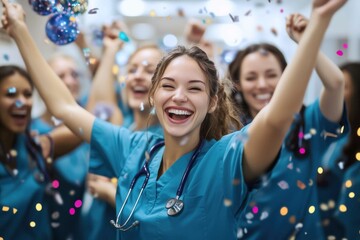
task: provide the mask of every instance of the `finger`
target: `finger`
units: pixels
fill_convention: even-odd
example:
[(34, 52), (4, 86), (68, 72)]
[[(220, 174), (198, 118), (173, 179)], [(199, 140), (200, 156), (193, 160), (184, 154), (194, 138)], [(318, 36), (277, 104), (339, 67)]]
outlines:
[(8, 8), (9, 4), (8, 0), (0, 0), (2, 1), (2, 5), (6, 8)]

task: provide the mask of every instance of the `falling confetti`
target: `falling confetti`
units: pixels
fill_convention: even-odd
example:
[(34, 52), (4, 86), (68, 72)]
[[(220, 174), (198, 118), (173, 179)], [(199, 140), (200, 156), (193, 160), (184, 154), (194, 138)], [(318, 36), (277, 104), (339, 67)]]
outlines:
[(339, 50), (335, 53), (339, 56), (343, 56), (343, 54), (344, 54), (342, 50)]
[(130, 41), (126, 33), (122, 31), (119, 33), (119, 38), (123, 41), (125, 42), (129, 42)]
[(297, 182), (297, 186), (302, 190), (303, 190), (307, 187), (306, 186), (302, 181), (298, 180)]
[(74, 215), (76, 211), (75, 210), (74, 208), (70, 208), (69, 210), (69, 214), (72, 215)]
[(278, 184), (279, 187), (283, 190), (290, 188), (289, 187), (288, 183), (285, 181), (280, 181)]
[(4, 54), (3, 57), (5, 61), (9, 61), (9, 55), (8, 54)]
[(231, 13), (229, 13), (230, 19), (231, 17), (232, 22), (239, 22), (239, 16), (235, 15), (234, 17)]
[(52, 185), (52, 187), (56, 189), (59, 188), (59, 184), (60, 185), (58, 180), (53, 180)]
[(271, 32), (274, 36), (278, 36), (278, 34), (277, 30), (273, 27), (272, 29), (271, 27)]
[(265, 219), (269, 216), (269, 213), (266, 211), (265, 211), (261, 213), (260, 219), (261, 221)]
[(97, 11), (100, 9), (98, 8), (92, 8), (94, 9), (90, 9), (88, 12), (88, 14), (97, 14)]
[(245, 16), (249, 16), (251, 14), (251, 10), (248, 10), (245, 14)]

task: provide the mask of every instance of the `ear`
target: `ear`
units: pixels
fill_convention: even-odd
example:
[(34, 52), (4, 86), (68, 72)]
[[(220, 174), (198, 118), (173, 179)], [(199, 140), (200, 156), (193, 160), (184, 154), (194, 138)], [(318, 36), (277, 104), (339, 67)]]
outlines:
[(218, 97), (217, 95), (213, 97), (210, 102), (209, 106), (208, 113), (213, 113), (216, 109), (217, 107)]

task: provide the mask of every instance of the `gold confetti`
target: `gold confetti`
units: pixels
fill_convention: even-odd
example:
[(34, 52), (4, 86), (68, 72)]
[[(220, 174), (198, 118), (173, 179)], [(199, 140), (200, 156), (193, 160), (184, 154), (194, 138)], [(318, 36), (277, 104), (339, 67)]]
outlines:
[(354, 198), (355, 197), (355, 193), (354, 192), (350, 192), (348, 196), (350, 197), (348, 198)]
[(73, 16), (72, 16), (68, 19), (72, 22), (76, 22), (76, 18)]
[(229, 207), (232, 205), (232, 201), (229, 199), (224, 199), (224, 206)]
[(287, 207), (283, 207), (280, 209), (280, 213), (282, 216), (286, 216), (288, 213), (288, 208)]
[(18, 210), (15, 208), (13, 208), (13, 214), (16, 214)]
[(9, 207), (7, 206), (3, 206), (2, 209), (3, 212), (5, 212), (9, 211)]
[(155, 17), (156, 15), (156, 14), (155, 10), (151, 10), (149, 14), (151, 17)]
[(293, 214), (289, 219), (289, 221), (291, 224), (295, 224), (296, 222), (296, 218)]
[(33, 221), (31, 221), (29, 225), (30, 225), (30, 227), (34, 228), (36, 225), (37, 224)]
[(313, 214), (315, 211), (315, 207), (314, 206), (310, 206), (308, 210), (310, 214)]
[(342, 203), (339, 207), (339, 211), (344, 213), (345, 212), (347, 211), (347, 207), (343, 204)]
[(347, 188), (351, 188), (352, 186), (352, 181), (351, 180), (347, 180), (345, 183), (345, 187)]
[(113, 177), (113, 179), (112, 177), (110, 181), (116, 186), (117, 186), (118, 180), (117, 178)]
[(42, 205), (39, 203), (37, 203), (35, 207), (37, 211), (41, 211), (42, 209)]
[(324, 171), (322, 167), (319, 167), (317, 170), (318, 174), (322, 174)]
[(2, 237), (0, 237), (0, 240), (4, 240), (4, 238)]
[(331, 200), (329, 200), (328, 204), (329, 208), (333, 209), (335, 206), (335, 201)]
[(49, 158), (46, 158), (46, 162), (49, 164), (53, 163), (52, 162), (52, 158), (51, 157), (47, 157)]
[(11, 151), (10, 149), (10, 154), (12, 157), (16, 157), (17, 155), (17, 151), (13, 149)]
[(359, 161), (360, 161), (360, 152), (357, 152), (355, 156), (356, 160)]
[(299, 180), (297, 182), (297, 186), (302, 190), (304, 190), (306, 187), (306, 185), (302, 182)]
[(315, 135), (316, 133), (316, 129), (312, 128), (311, 130), (310, 128), (310, 133), (311, 135)]
[(360, 126), (357, 130), (357, 136), (359, 136), (360, 138)]

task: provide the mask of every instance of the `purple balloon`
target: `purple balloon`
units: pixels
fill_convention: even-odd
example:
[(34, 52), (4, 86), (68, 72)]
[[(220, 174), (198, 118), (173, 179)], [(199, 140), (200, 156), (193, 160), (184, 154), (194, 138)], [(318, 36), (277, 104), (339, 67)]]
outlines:
[(72, 15), (65, 13), (56, 13), (50, 18), (46, 24), (45, 30), (46, 32), (47, 37), (54, 43), (58, 45), (65, 45), (75, 41), (79, 33), (77, 24), (74, 15)]
[(50, 14), (54, 12), (55, 4), (55, 0), (29, 0), (29, 4), (31, 4), (34, 11), (39, 14), (45, 16)]

